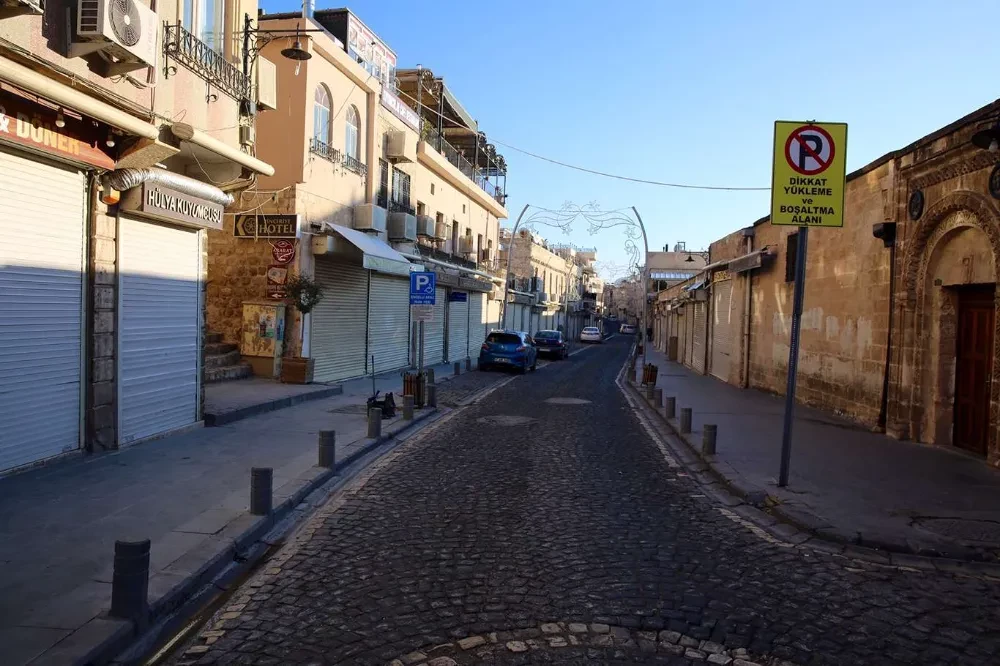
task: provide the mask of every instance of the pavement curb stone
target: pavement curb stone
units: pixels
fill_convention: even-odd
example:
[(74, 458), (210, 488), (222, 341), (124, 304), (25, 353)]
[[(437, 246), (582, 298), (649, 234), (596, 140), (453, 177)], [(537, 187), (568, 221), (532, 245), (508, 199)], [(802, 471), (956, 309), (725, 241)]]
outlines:
[(323, 389), (281, 398), (217, 413), (204, 413), (204, 422), (206, 427), (218, 427), (268, 412), (280, 410), (303, 403), (343, 394), (343, 387), (338, 385)]
[[(784, 503), (775, 502), (766, 490), (736, 479), (736, 471), (700, 454), (700, 443), (694, 440), (695, 433), (682, 435), (678, 425), (665, 417), (661, 410), (653, 408), (637, 386), (635, 379), (633, 350), (623, 368), (622, 375), (624, 379), (622, 383), (645, 412), (655, 414), (657, 422), (665, 426), (672, 437), (665, 441), (678, 461), (703, 485), (699, 472), (705, 470), (741, 503), (731, 510), (753, 507), (756, 511), (737, 512), (773, 536), (796, 545), (857, 558), (873, 563), (968, 575), (987, 575), (1000, 578), (1000, 564), (969, 558), (944, 556), (931, 552), (917, 552), (907, 543), (888, 540), (875, 543), (869, 538), (856, 543), (831, 528), (828, 523), (811, 513), (793, 505), (787, 509)], [(680, 450), (673, 443), (674, 438), (685, 446)], [(956, 548), (956, 555), (962, 555), (964, 549)], [(770, 516), (771, 520), (760, 520), (760, 516)]]

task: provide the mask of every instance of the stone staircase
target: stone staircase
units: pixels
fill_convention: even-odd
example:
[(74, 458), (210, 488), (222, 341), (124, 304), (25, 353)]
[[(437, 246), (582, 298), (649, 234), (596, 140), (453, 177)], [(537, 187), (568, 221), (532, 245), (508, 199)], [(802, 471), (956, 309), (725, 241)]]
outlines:
[(206, 333), (204, 340), (204, 351), (203, 360), (206, 383), (216, 383), (252, 377), (253, 373), (250, 364), (242, 361), (237, 345), (223, 342), (222, 333)]

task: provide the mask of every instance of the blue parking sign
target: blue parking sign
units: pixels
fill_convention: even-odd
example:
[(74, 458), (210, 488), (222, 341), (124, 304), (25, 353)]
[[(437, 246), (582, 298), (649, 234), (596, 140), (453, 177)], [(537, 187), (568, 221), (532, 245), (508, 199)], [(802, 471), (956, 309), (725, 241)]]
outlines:
[(410, 301), (410, 305), (435, 305), (436, 285), (436, 273), (429, 271), (410, 273), (410, 290), (409, 295)]

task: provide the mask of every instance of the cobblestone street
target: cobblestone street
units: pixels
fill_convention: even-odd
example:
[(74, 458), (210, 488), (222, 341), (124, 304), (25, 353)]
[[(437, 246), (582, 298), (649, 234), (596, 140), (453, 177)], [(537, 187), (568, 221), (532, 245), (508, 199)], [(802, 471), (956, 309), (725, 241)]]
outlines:
[[(326, 505), (173, 656), (178, 664), (466, 664), (577, 663), (756, 664), (1000, 664), (1000, 581), (888, 567), (784, 544), (763, 535), (705, 496), (690, 477), (670, 465), (639, 423), (614, 381), (627, 355), (627, 339), (618, 338), (509, 382), (478, 403), (453, 412), (373, 465)], [(447, 384), (449, 404), (496, 376), (472, 372)]]

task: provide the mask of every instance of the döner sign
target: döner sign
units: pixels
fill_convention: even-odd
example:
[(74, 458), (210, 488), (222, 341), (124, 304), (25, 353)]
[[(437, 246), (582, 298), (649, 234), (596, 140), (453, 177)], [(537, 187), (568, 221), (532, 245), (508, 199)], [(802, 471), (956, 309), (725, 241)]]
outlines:
[(134, 188), (124, 193), (120, 206), (123, 211), (131, 211), (156, 219), (188, 226), (212, 229), (222, 229), (223, 209), (221, 205), (156, 184), (145, 183), (139, 188)]

